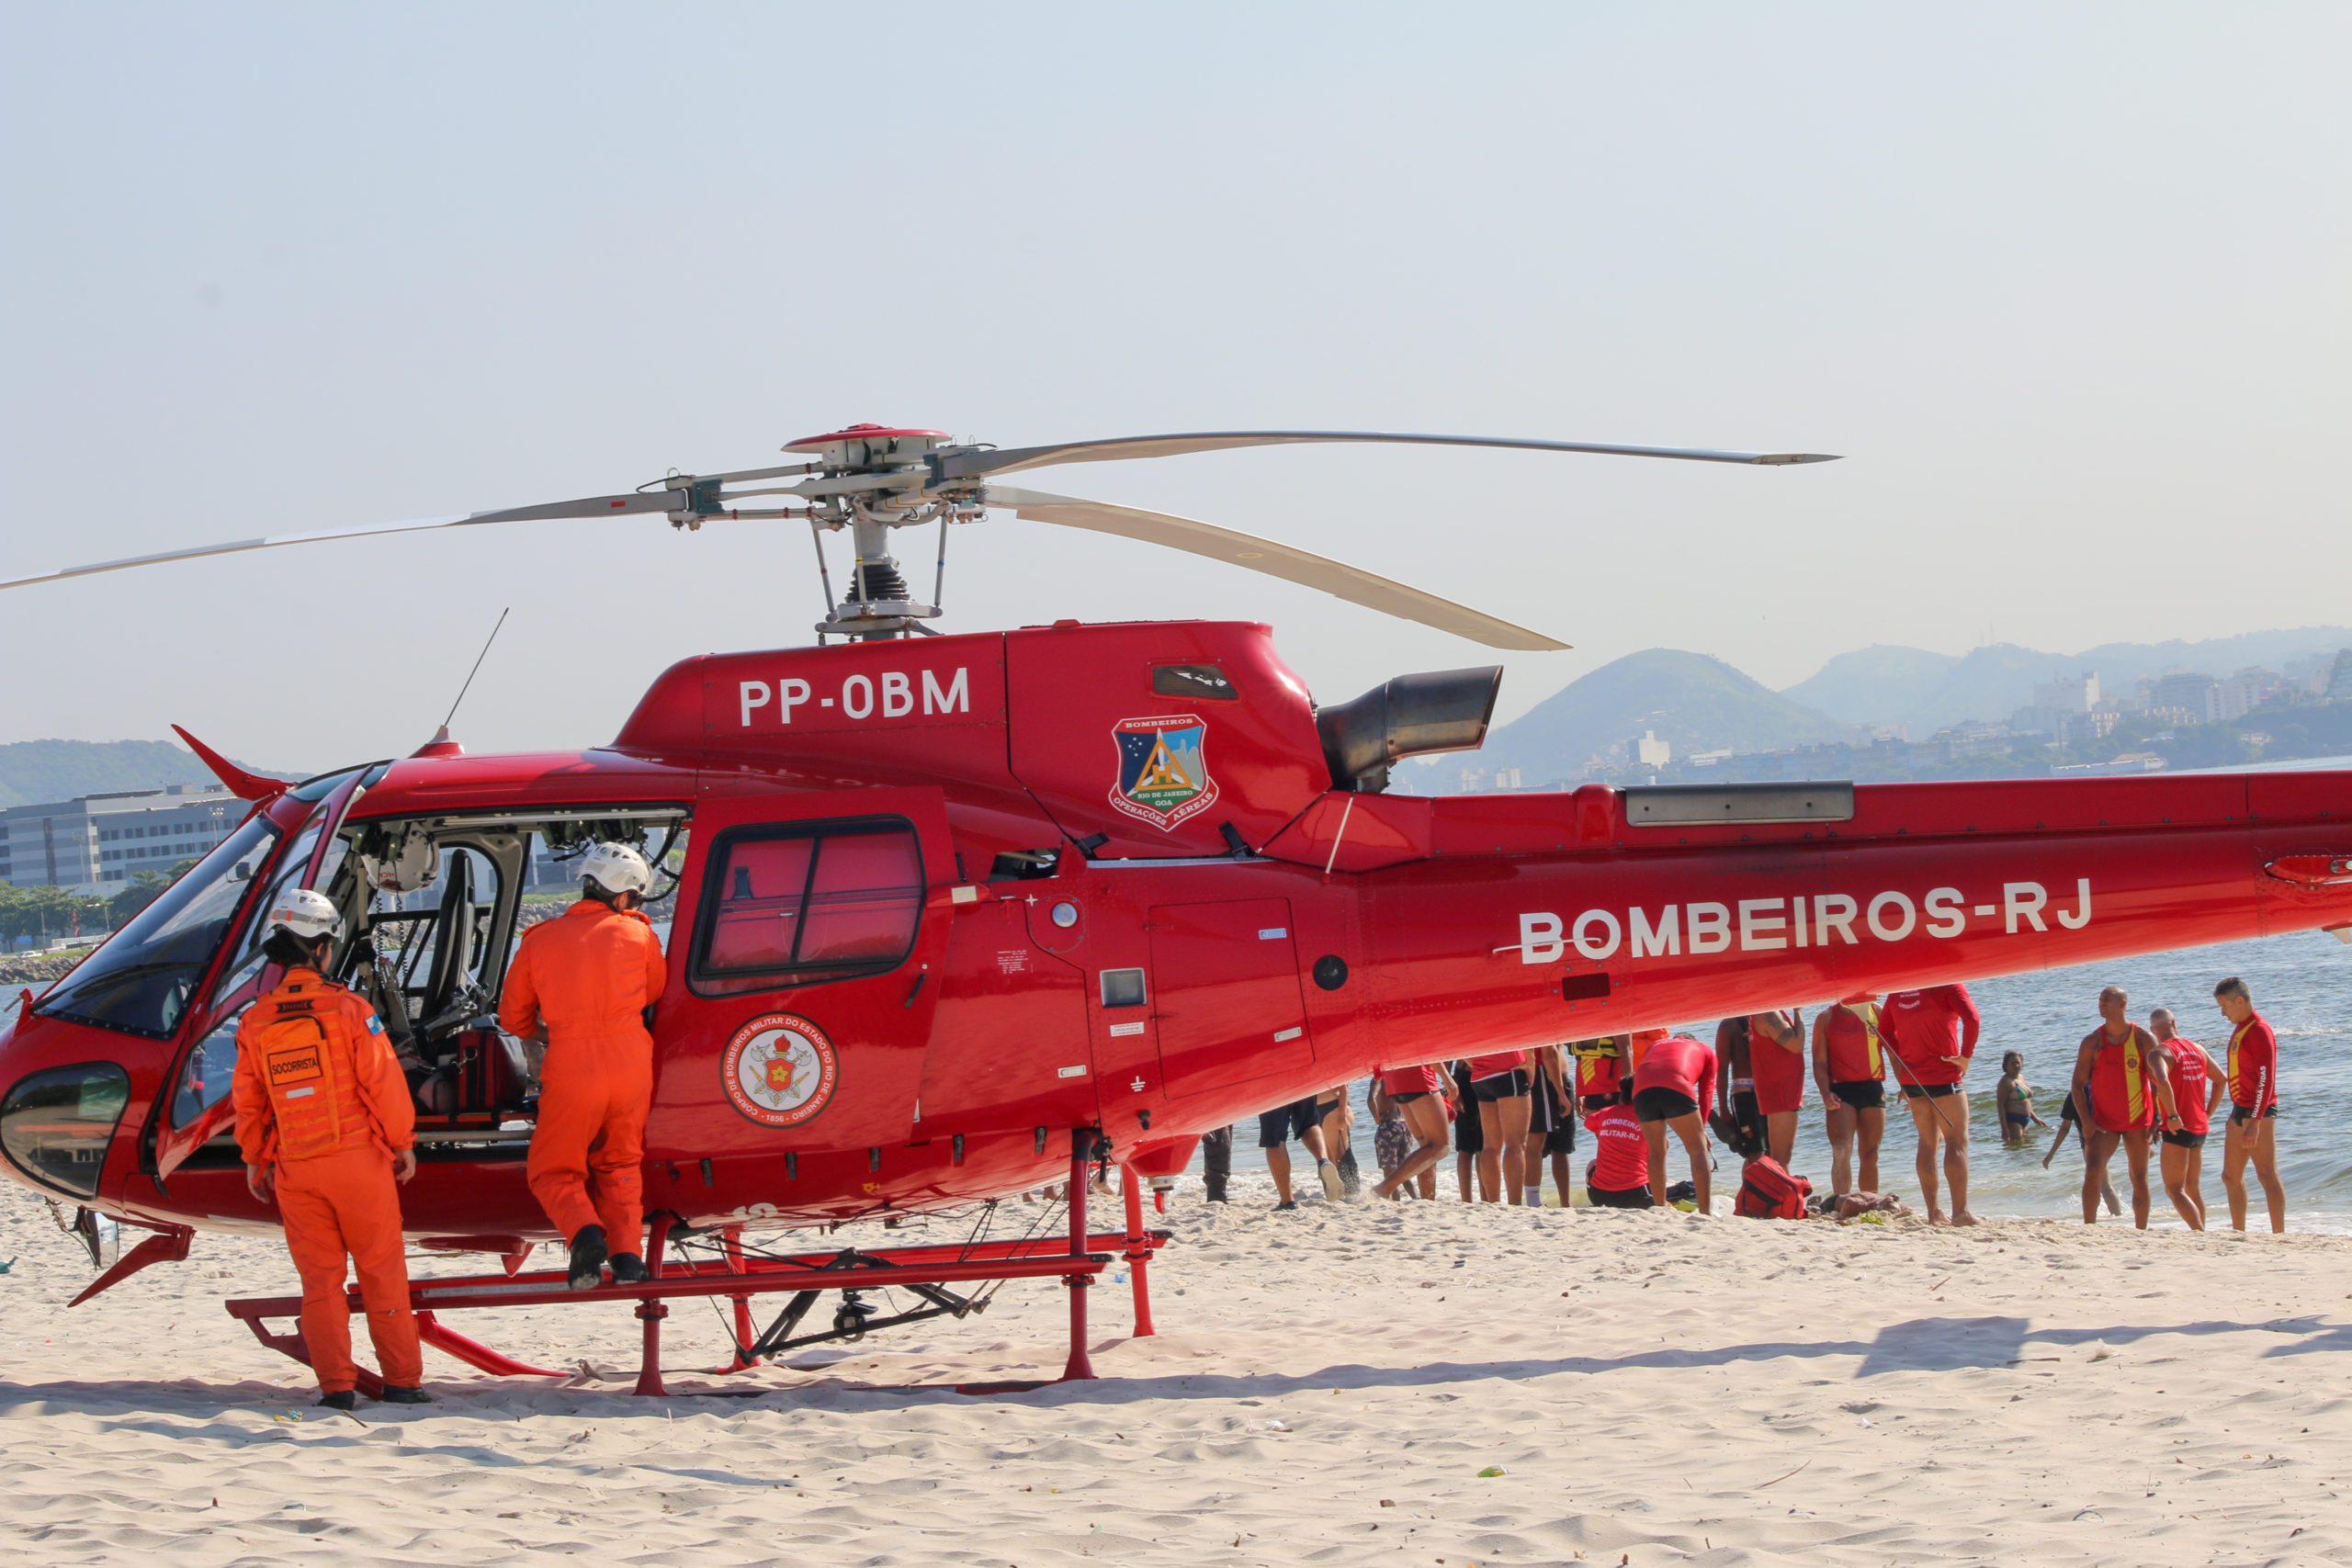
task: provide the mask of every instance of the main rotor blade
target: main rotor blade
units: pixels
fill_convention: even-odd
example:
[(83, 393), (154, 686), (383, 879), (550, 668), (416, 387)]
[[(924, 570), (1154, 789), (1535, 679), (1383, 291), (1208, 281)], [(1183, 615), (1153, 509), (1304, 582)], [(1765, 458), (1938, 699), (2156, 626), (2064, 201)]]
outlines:
[(1525, 650), (1560, 650), (1571, 645), (1346, 564), (1262, 538), (1174, 515), (1041, 492), (990, 486), (985, 493), (986, 504), (1034, 521), (1098, 532), (1176, 548), (1299, 583), (1385, 614), (1411, 620), (1492, 647)]
[(1168, 434), (1083, 441), (1002, 450), (966, 450), (941, 457), (938, 467), (943, 479), (987, 476), (1057, 464), (1148, 458), (1225, 449), (1294, 444), (1389, 444), (1475, 446), (1653, 457), (1749, 465), (1781, 466), (1838, 460), (1835, 455), (1792, 453), (1772, 454), (1456, 435), (1340, 432), (1236, 432)]
[(630, 514), (687, 508), (690, 499), (684, 491), (663, 490), (463, 514), (458, 514), (278, 536), (265, 536), (110, 560), (0, 581), (2, 590), (167, 562), (345, 538), (515, 521)]

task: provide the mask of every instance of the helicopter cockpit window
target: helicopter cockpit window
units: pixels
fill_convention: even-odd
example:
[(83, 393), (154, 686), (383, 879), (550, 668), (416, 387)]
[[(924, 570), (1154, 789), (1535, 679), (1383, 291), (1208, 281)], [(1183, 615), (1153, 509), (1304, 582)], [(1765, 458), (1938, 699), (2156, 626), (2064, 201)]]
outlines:
[(924, 893), (917, 835), (901, 818), (818, 824), (766, 825), (736, 829), (716, 843), (708, 863), (690, 975), (697, 993), (722, 996), (885, 972), (903, 962), (912, 946)]
[[(266, 934), (265, 921), (269, 905), (303, 876), (325, 824), (326, 809), (315, 809), (296, 838), (288, 852), (281, 856), (274, 869), (266, 894), (251, 907), (231, 960), (213, 987), (212, 1000), (216, 1006), (230, 999), (238, 989), (255, 978), (264, 964), (261, 948)], [(330, 849), (314, 885), (325, 891), (332, 884), (346, 848), (339, 837)]]
[(1216, 701), (1238, 701), (1238, 693), (1216, 664), (1157, 665), (1153, 670), (1152, 689), (1155, 694), (1182, 698)]
[[(287, 853), (278, 860), (264, 897), (250, 906), (243, 929), (210, 994), (214, 1010), (236, 1001), (238, 992), (256, 979), (265, 963), (260, 949), (266, 932), (264, 924), (269, 905), (303, 874), (325, 823), (326, 809), (315, 810)], [(229, 1093), (234, 1070), (236, 1032), (245, 1009), (239, 1004), (234, 1010), (215, 1017), (207, 1032), (190, 1047), (176, 1077), (170, 1108), (171, 1125), (184, 1128)], [(346, 851), (340, 838), (329, 848), (315, 883), (322, 891), (332, 888)]]
[(0, 1105), (0, 1145), (11, 1162), (38, 1182), (80, 1198), (96, 1194), (107, 1151), (129, 1100), (130, 1085), (126, 1072), (112, 1063), (92, 1063), (34, 1073), (12, 1086)]
[(257, 815), (242, 825), (49, 993), (38, 1006), (43, 1014), (158, 1039), (168, 1037), (175, 1029), (260, 868), (266, 863), (278, 831)]

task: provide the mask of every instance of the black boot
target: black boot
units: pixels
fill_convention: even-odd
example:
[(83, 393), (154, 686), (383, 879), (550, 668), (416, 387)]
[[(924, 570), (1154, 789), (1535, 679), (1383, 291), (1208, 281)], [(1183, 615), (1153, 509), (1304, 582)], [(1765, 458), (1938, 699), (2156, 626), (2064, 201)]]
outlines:
[(345, 1412), (356, 1410), (356, 1397), (355, 1391), (345, 1390), (323, 1393), (316, 1403), (319, 1407)]
[(592, 1224), (583, 1227), (571, 1241), (568, 1282), (569, 1289), (576, 1292), (596, 1289), (602, 1282), (602, 1270), (607, 1257), (605, 1235), (602, 1226)]
[(429, 1404), (436, 1402), (420, 1387), (394, 1385), (387, 1383), (384, 1388), (380, 1402), (394, 1404)]
[(609, 1259), (614, 1282), (618, 1283), (629, 1283), (644, 1281), (648, 1277), (648, 1271), (640, 1255), (632, 1252), (614, 1253)]

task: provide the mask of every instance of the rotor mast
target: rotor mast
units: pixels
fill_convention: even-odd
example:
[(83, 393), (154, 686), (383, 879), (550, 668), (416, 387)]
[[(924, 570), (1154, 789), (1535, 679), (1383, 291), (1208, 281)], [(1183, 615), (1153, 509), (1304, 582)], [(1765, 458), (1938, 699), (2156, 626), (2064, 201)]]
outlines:
[(978, 521), (985, 512), (976, 482), (939, 492), (931, 455), (953, 444), (944, 433), (866, 425), (795, 442), (785, 450), (809, 457), (818, 473), (792, 489), (807, 500), (811, 530), (849, 531), (854, 554), (843, 598), (829, 604), (828, 616), (814, 627), (820, 635), (876, 641), (931, 632), (922, 623), (941, 615), (939, 604), (916, 602), (891, 547), (891, 530), (938, 524), (943, 527), (941, 557), (944, 574), (944, 528), (948, 524)]

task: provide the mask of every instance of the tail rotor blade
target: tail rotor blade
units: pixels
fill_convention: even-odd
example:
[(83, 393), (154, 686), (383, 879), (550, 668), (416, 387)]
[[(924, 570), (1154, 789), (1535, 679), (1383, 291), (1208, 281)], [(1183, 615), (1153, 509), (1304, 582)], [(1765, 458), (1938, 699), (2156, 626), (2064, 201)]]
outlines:
[(1439, 434), (1346, 432), (1232, 432), (1182, 434), (1082, 441), (1010, 449), (969, 449), (950, 453), (936, 459), (942, 479), (981, 477), (1067, 463), (1138, 459), (1236, 448), (1299, 444), (1375, 444), (1466, 446), (1652, 457), (1758, 466), (1782, 466), (1838, 460), (1834, 454), (1766, 453)]
[(1560, 650), (1571, 645), (1346, 564), (1256, 536), (1174, 515), (1058, 495), (992, 486), (986, 492), (986, 504), (1034, 521), (1112, 535), (1186, 551), (1314, 588), (1357, 604), (1446, 631), (1491, 647), (1525, 650)]

